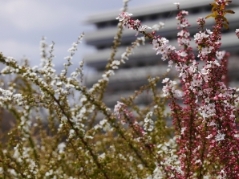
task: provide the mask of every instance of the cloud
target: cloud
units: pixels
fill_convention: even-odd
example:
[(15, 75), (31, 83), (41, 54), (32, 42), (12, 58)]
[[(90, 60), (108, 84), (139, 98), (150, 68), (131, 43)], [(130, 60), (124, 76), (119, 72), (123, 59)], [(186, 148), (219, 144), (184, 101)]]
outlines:
[(40, 51), (38, 46), (34, 46), (31, 44), (26, 43), (17, 41), (12, 39), (8, 39), (10, 40), (1, 40), (0, 43), (0, 48), (3, 53), (4, 56), (10, 56), (16, 59), (22, 58), (22, 57), (30, 55), (39, 54), (40, 54)]
[[(41, 63), (40, 59), (40, 42), (37, 44), (20, 41), (19, 41), (11, 39), (7, 40), (0, 40), (0, 49), (4, 56), (8, 57), (12, 57), (17, 60), (19, 61), (20, 59), (27, 58), (30, 62), (31, 65), (38, 65)], [(61, 44), (55, 44), (54, 50), (53, 53), (55, 57), (53, 59), (53, 63), (62, 66), (62, 65), (65, 61), (65, 57), (69, 55), (68, 49), (71, 47), (71, 44), (59, 43)], [(76, 53), (74, 57), (73, 56), (73, 61), (74, 65), (78, 65), (81, 60), (83, 60), (83, 57), (85, 53), (95, 52), (93, 51), (95, 50), (86, 47), (82, 44), (80, 44)], [(47, 43), (49, 46), (51, 42), (47, 41)]]
[[(49, 42), (54, 41), (56, 42), (55, 57), (55, 63), (62, 63), (65, 56), (69, 55), (66, 50), (70, 48), (71, 44), (81, 32), (87, 32), (93, 28), (91, 27), (86, 27), (85, 20), (90, 15), (99, 12), (113, 10), (118, 11), (122, 6), (122, 0), (113, 1), (111, 0), (102, 0), (98, 1), (92, 0), (72, 0), (68, 1), (62, 0), (52, 0), (48, 1), (38, 0), (7, 0), (5, 1), (1, 1), (0, 12), (0, 24), (2, 32), (0, 35), (0, 49), (4, 54), (6, 56), (11, 56), (17, 59), (22, 59), (25, 55), (31, 62), (31, 64), (36, 65), (40, 63), (40, 55), (39, 42), (42, 36), (46, 36)], [(79, 62), (87, 52), (90, 46), (81, 45), (74, 59)], [(133, 0), (129, 2), (129, 7), (144, 5), (159, 1), (157, 0)]]
[(5, 19), (0, 20), (7, 23), (11, 23), (16, 28), (26, 31), (44, 29), (44, 30), (48, 29), (57, 28), (66, 25), (70, 22), (77, 21), (79, 13), (74, 9), (69, 6), (66, 6), (65, 3), (59, 3), (52, 1), (25, 0), (10, 0), (1, 2), (0, 11), (0, 17)]

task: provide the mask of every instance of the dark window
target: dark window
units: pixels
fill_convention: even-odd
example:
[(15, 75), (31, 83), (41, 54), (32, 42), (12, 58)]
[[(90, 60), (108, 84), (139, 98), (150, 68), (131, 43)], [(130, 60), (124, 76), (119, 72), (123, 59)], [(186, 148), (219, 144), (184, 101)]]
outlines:
[(123, 68), (127, 69), (132, 67), (127, 63), (125, 64), (124, 64)]
[(228, 33), (232, 30), (230, 29), (226, 29), (224, 28), (222, 32), (223, 33)]
[(101, 50), (106, 48), (106, 46), (102, 45), (101, 45), (96, 47), (98, 48), (96, 49)]
[(112, 21), (111, 22), (112, 27), (113, 26), (117, 26), (118, 25), (118, 21), (114, 21), (116, 20)]
[(152, 14), (154, 15), (150, 15), (149, 18), (151, 20), (157, 20), (159, 16), (157, 15), (159, 14)]
[(97, 28), (102, 28), (106, 27), (106, 23), (104, 22), (99, 22), (101, 23), (97, 23)]
[(145, 65), (146, 64), (142, 61), (138, 61), (140, 62), (137, 62), (137, 66), (140, 67), (144, 67)]
[(193, 14), (196, 14), (200, 12), (200, 7), (195, 7), (197, 8), (193, 8), (189, 11)]
[(168, 18), (170, 16), (170, 12), (165, 12), (163, 13), (162, 14), (163, 19), (164, 18)]
[(209, 5), (207, 6), (205, 6), (203, 7), (204, 11), (208, 12), (211, 11), (211, 6)]

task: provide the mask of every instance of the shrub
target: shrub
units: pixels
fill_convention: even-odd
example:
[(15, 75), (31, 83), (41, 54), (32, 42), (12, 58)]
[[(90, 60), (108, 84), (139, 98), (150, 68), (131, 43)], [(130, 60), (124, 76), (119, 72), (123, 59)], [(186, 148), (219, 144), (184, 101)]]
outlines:
[[(189, 12), (179, 9), (179, 4), (176, 4), (179, 11), (177, 16), (179, 32), (177, 36), (180, 50), (170, 45), (167, 39), (155, 34), (155, 29), (141, 24), (140, 20), (133, 20), (130, 13), (126, 12), (127, 4), (126, 0), (123, 12), (119, 16), (119, 30), (115, 38), (111, 56), (102, 78), (89, 89), (84, 86), (83, 80), (83, 63), (73, 72), (69, 74), (68, 67), (72, 65), (71, 60), (83, 36), (83, 33), (69, 50), (70, 54), (66, 59), (63, 70), (58, 74), (53, 67), (53, 56), (54, 44), (50, 45), (49, 53), (45, 39), (41, 41), (42, 57), (42, 64), (38, 67), (31, 67), (26, 63), (21, 64), (12, 58), (1, 55), (0, 60), (5, 66), (1, 71), (1, 75), (11, 75), (7, 84), (3, 78), (0, 90), (1, 94), (0, 101), (2, 114), (7, 113), (14, 115), (14, 120), (8, 132), (1, 133), (2, 143), (0, 147), (0, 178), (105, 178), (109, 179), (138, 178), (154, 179), (159, 178), (175, 178), (179, 179), (188, 178), (239, 178), (239, 139), (237, 119), (238, 111), (238, 97), (236, 89), (228, 87), (226, 83), (228, 53), (219, 50), (221, 43), (221, 30), (229, 24), (225, 17), (225, 13), (234, 13), (225, 7), (232, 1), (226, 0), (215, 0), (212, 5), (212, 14), (208, 15), (216, 20), (212, 30), (204, 28), (205, 18), (198, 18), (200, 31), (193, 36), (198, 48), (198, 54), (196, 58), (190, 45), (190, 34), (187, 29), (189, 24), (186, 18)], [(161, 81), (160, 77), (149, 78), (148, 83), (129, 97), (116, 104), (114, 110), (106, 106), (102, 100), (109, 81), (115, 70), (128, 59), (134, 48), (144, 43), (145, 38), (151, 41), (153, 48), (157, 54), (162, 54), (162, 60), (169, 60), (169, 68), (175, 68), (178, 73), (178, 82), (165, 78)], [(122, 56), (122, 60), (115, 60), (115, 54), (120, 42), (123, 26), (127, 27), (143, 34), (143, 38), (137, 38)], [(134, 99), (146, 90), (152, 93), (152, 101), (149, 105), (142, 108), (134, 104)], [(162, 91), (158, 92), (157, 85), (160, 81), (164, 84)], [(168, 116), (164, 110), (169, 102), (171, 111)], [(169, 127), (166, 123), (169, 117), (173, 120), (173, 125)], [(200, 68), (197, 58), (205, 64)]]

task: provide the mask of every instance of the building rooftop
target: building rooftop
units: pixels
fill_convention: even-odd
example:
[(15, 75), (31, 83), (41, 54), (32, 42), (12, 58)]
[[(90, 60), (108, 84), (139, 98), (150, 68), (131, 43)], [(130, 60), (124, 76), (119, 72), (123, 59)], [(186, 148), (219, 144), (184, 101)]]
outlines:
[[(177, 12), (176, 6), (172, 3), (156, 3), (151, 5), (133, 8), (129, 8), (131, 13), (133, 13), (135, 17), (152, 15), (153, 14), (158, 14), (158, 13), (166, 15), (166, 16), (173, 12), (173, 11)], [(90, 16), (88, 18), (86, 22), (89, 23), (93, 24), (94, 23), (106, 22), (111, 21), (111, 20), (116, 18), (118, 15), (120, 11), (119, 10), (115, 10), (113, 11), (103, 12), (101, 13), (93, 14)], [(195, 13), (199, 12), (197, 11), (198, 7), (205, 7), (205, 9), (210, 10), (211, 9), (209, 5), (212, 1), (213, 0), (205, 0), (195, 1), (189, 0), (185, 0), (180, 2), (180, 8), (185, 10), (190, 9), (195, 10)], [(233, 0), (233, 3), (229, 5), (232, 6), (238, 6), (239, 4), (239, 2), (235, 1), (235, 3)], [(164, 14), (165, 12), (168, 14)]]

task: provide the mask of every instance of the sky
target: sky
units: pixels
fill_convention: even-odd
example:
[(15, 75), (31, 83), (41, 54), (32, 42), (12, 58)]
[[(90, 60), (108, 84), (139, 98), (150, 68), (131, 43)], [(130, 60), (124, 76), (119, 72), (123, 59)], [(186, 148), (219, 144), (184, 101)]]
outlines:
[[(69, 55), (67, 51), (71, 46), (72, 43), (76, 41), (77, 37), (83, 32), (91, 31), (93, 27), (86, 23), (87, 18), (92, 14), (114, 10), (118, 10), (122, 8), (123, 2), (122, 0), (67, 0), (0, 0), (1, 4), (0, 9), (0, 51), (6, 56), (10, 56), (18, 60), (28, 58), (31, 65), (40, 65), (40, 41), (42, 37), (46, 37), (46, 41), (50, 45), (53, 40), (55, 45), (54, 56), (55, 54), (54, 63), (57, 65), (64, 63), (64, 57)], [(129, 8), (164, 2), (172, 0), (131, 0), (129, 3)], [(92, 51), (90, 47), (85, 45), (83, 40), (74, 58), (75, 61), (81, 61), (84, 55)]]

